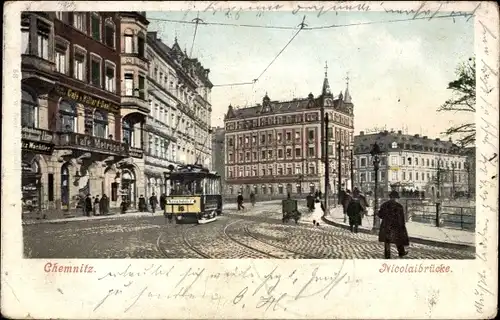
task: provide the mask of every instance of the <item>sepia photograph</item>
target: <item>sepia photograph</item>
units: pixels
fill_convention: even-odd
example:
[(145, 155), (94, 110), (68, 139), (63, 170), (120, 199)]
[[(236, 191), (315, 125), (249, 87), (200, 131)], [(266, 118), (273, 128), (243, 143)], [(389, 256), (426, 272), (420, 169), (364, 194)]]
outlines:
[[(3, 91), (3, 104), (11, 107), (3, 116), (2, 156), (2, 239), (16, 244), (9, 251), (2, 245), (2, 266), (20, 260), (19, 268), (2, 275), (2, 284), (21, 317), (133, 318), (174, 316), (201, 318), (383, 318), (437, 318), (446, 315), (488, 318), (496, 311), (497, 279), (498, 169), (498, 6), (477, 2), (188, 2), (19, 2), (6, 5), (16, 15), (5, 15), (4, 69), (4, 81), (12, 82)], [(22, 307), (22, 291), (34, 297), (48, 291), (56, 303), (76, 303), (75, 309), (50, 313), (41, 306)], [(406, 290), (415, 285), (415, 297), (389, 312), (381, 306), (391, 302), (388, 293)], [(467, 303), (449, 307), (466, 290)], [(370, 308), (358, 311), (353, 297)], [(25, 277), (27, 270), (35, 270), (31, 280)]]

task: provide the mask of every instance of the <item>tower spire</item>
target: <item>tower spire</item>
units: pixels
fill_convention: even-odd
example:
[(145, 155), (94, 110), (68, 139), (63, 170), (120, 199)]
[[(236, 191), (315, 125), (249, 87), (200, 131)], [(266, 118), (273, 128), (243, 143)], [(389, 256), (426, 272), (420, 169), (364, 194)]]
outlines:
[(349, 82), (350, 78), (349, 77), (349, 73), (347, 73), (347, 75), (345, 79), (346, 81), (346, 88), (344, 96), (344, 102), (351, 103), (351, 97), (349, 91)]
[(327, 62), (325, 60), (325, 75), (323, 84), (322, 93), (324, 95), (330, 95), (331, 93), (329, 84), (328, 80), (328, 76), (327, 72), (328, 68)]

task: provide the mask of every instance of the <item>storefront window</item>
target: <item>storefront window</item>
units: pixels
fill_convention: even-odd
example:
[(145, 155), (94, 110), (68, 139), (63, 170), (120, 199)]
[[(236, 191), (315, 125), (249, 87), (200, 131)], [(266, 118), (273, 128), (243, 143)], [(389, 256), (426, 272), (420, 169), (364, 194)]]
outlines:
[(59, 111), (61, 122), (61, 130), (64, 132), (77, 132), (77, 114), (76, 107), (71, 103), (63, 99), (60, 103), (59, 107)]
[(96, 110), (94, 114), (94, 133), (93, 135), (97, 137), (106, 138), (107, 136), (108, 127), (108, 123), (107, 114), (101, 111), (97, 110)]
[(23, 89), (22, 94), (22, 111), (21, 109), (22, 115), (22, 127), (38, 128), (38, 106), (35, 99), (33, 95)]

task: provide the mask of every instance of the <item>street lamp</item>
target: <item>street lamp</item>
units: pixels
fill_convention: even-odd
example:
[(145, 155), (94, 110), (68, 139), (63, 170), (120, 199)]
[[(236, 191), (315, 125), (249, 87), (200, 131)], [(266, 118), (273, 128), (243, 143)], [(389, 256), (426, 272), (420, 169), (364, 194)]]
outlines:
[(465, 162), (464, 165), (467, 172), (467, 199), (470, 199), (470, 181), (470, 167), (469, 162)]
[(379, 156), (380, 152), (381, 154), (380, 148), (376, 142), (375, 142), (370, 153), (373, 158), (373, 163), (375, 175), (375, 179), (374, 200), (374, 208), (373, 229), (379, 229), (380, 225), (380, 223), (379, 219), (377, 215), (378, 205), (378, 173), (380, 161)]

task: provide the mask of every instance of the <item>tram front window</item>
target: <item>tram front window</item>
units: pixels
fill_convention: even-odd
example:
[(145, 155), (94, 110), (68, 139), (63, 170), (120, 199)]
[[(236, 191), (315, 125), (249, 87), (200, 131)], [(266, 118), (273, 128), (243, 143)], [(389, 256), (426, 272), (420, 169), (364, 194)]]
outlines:
[(174, 195), (185, 195), (202, 194), (203, 190), (202, 185), (200, 180), (191, 179), (187, 179), (184, 177), (181, 179), (170, 179), (171, 181), (172, 187), (171, 194)]

